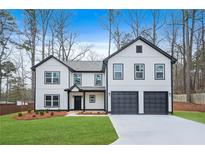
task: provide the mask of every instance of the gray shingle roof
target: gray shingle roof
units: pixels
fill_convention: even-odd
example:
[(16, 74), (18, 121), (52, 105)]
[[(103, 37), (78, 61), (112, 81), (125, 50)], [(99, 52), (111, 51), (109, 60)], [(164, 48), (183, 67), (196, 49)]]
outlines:
[(103, 65), (103, 61), (65, 61), (64, 63), (76, 71), (102, 71)]

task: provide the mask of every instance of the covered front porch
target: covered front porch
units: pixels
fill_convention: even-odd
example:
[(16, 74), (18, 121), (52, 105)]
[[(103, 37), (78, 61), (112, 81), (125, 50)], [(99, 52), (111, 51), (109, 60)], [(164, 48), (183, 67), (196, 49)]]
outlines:
[(67, 92), (68, 98), (68, 109), (69, 111), (76, 110), (90, 111), (91, 110), (98, 110), (105, 111), (105, 87), (79, 87), (76, 85), (75, 85), (70, 88), (64, 90)]

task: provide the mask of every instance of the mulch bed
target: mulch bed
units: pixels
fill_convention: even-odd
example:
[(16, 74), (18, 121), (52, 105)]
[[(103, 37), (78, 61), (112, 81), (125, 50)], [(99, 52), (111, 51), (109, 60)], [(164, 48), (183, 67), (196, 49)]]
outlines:
[(106, 115), (107, 113), (103, 111), (81, 111), (83, 112), (79, 112), (76, 114), (81, 115)]
[(64, 116), (68, 114), (68, 112), (64, 111), (49, 111), (48, 113), (44, 112), (44, 115), (40, 115), (40, 111), (37, 115), (33, 110), (31, 113), (26, 112), (22, 112), (22, 116), (18, 116), (18, 115), (14, 117), (18, 120), (32, 120), (39, 119), (50, 118), (60, 116)]
[(174, 111), (192, 111), (205, 112), (205, 105), (203, 104), (197, 104), (182, 102), (174, 102), (173, 106), (174, 104)]

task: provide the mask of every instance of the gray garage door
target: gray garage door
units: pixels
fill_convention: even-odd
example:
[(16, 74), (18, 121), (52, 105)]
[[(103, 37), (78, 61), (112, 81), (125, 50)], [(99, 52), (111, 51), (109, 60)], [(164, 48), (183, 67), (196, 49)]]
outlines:
[(144, 113), (147, 114), (168, 114), (168, 92), (144, 92)]
[(111, 94), (111, 113), (114, 114), (137, 114), (138, 112), (138, 92), (136, 91), (112, 91)]

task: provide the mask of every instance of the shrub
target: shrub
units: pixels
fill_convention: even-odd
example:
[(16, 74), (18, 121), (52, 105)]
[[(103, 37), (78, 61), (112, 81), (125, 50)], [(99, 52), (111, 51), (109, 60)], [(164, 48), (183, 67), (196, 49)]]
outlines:
[(40, 111), (40, 115), (43, 116), (44, 115), (44, 111)]
[(31, 109), (28, 109), (28, 113), (31, 113)]
[(36, 115), (31, 116), (34, 117), (36, 117)]
[(18, 114), (18, 117), (21, 117), (23, 115), (20, 111)]
[(54, 114), (54, 112), (51, 112), (50, 115), (53, 116)]
[(35, 114), (38, 115), (39, 113), (39, 111), (35, 111)]
[(46, 112), (47, 113), (50, 111), (47, 109)]

